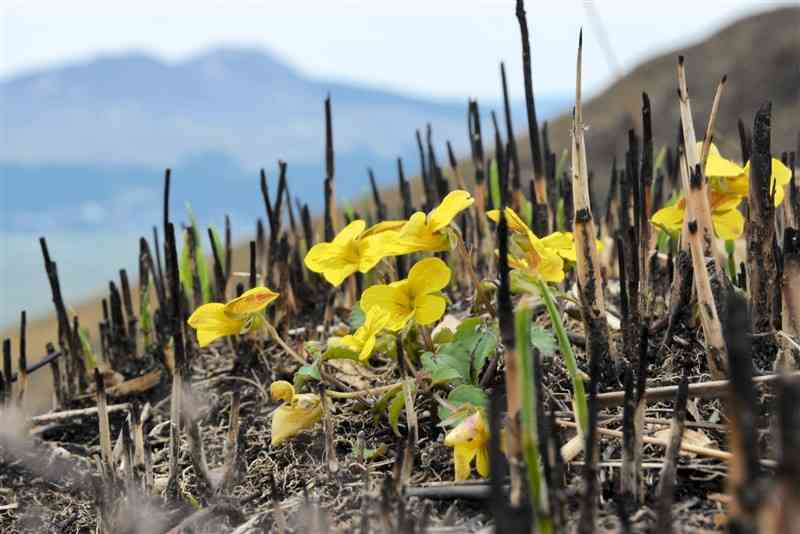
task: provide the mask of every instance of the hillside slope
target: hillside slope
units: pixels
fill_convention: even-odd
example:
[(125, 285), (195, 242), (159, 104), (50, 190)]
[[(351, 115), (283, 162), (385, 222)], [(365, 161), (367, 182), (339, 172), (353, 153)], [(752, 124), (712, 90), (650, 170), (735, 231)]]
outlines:
[[(651, 100), (654, 136), (656, 147), (675, 143), (679, 124), (676, 69), (678, 55), (685, 55), (689, 91), (696, 128), (701, 136), (705, 127), (716, 87), (723, 75), (727, 75), (727, 84), (722, 98), (715, 131), (715, 140), (723, 154), (738, 160), (740, 155), (737, 121), (740, 117), (748, 128), (752, 128), (754, 112), (767, 100), (773, 103), (772, 146), (773, 154), (797, 149), (800, 112), (800, 7), (777, 9), (737, 21), (701, 42), (677, 48), (640, 65), (588, 102), (584, 109), (584, 119), (588, 128), (586, 135), (589, 164), (596, 177), (593, 187), (596, 192), (604, 192), (608, 185), (610, 167), (614, 156), (623, 158), (627, 143), (627, 131), (634, 126), (641, 135), (642, 91), (647, 92)], [(571, 115), (565, 114), (550, 123), (551, 143), (560, 150), (568, 145)], [(521, 151), (528, 166), (530, 156), (527, 138), (521, 143)], [(594, 46), (590, 41), (584, 40), (584, 46)]]

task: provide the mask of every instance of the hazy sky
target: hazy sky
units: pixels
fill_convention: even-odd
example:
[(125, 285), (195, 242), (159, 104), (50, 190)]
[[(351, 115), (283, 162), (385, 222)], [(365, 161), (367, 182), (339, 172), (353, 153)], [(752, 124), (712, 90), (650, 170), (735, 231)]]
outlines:
[[(1, 0), (0, 77), (47, 65), (135, 49), (144, 50), (175, 61), (217, 45), (261, 46), (270, 49), (309, 75), (365, 83), (422, 95), (459, 98), (470, 96), (493, 98), (498, 95), (497, 62), (506, 60), (515, 97), (522, 92), (519, 30), (514, 15), (514, 0), (305, 0), (286, 2), (282, 0)], [(589, 90), (600, 88), (612, 78), (614, 71), (600, 47), (597, 26), (587, 14), (587, 3), (598, 13), (622, 70), (633, 67), (639, 60), (677, 44), (699, 39), (726, 23), (741, 16), (777, 6), (778, 2), (751, 0), (671, 0), (629, 1), (528, 0), (528, 18), (532, 33), (535, 89), (542, 92), (572, 91), (574, 58), (578, 29), (584, 26), (586, 43), (584, 79)]]

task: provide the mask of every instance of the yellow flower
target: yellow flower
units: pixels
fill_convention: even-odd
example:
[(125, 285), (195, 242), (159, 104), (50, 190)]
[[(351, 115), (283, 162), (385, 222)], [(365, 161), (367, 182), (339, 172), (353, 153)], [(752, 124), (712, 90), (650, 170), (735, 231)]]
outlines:
[[(508, 263), (511, 268), (523, 271), (537, 276), (548, 282), (560, 282), (565, 277), (563, 259), (575, 262), (576, 258), (574, 239), (572, 234), (567, 232), (556, 232), (543, 238), (538, 238), (513, 209), (507, 207), (504, 211), (509, 230), (512, 234), (509, 244), (509, 254)], [(500, 214), (499, 210), (492, 210), (486, 213), (493, 222), (499, 222)]]
[(366, 314), (364, 324), (352, 335), (348, 335), (341, 338), (340, 343), (354, 352), (359, 353), (359, 360), (365, 362), (368, 360), (375, 346), (376, 341), (376, 337), (388, 324), (390, 316), (388, 311), (378, 306), (373, 306)]
[[(554, 232), (546, 236), (539, 239), (545, 247), (554, 251), (562, 258), (568, 261), (576, 262), (576, 251), (574, 237), (571, 232)], [(520, 246), (525, 247), (525, 244), (528, 240), (528, 233), (532, 233), (532, 231), (523, 220), (512, 208), (506, 207), (504, 211), (509, 229)], [(500, 211), (496, 209), (486, 212), (487, 217), (495, 223), (499, 223)], [(596, 241), (599, 251), (604, 247), (600, 241)]]
[(471, 463), (475, 460), (476, 469), (480, 476), (485, 477), (489, 476), (489, 459), (488, 454), (489, 432), (481, 411), (477, 411), (465, 419), (447, 434), (444, 441), (445, 445), (454, 449), (455, 481), (461, 481), (469, 479), (471, 472)]
[(450, 246), (446, 229), (458, 213), (472, 205), (474, 200), (470, 193), (462, 190), (456, 190), (451, 192), (444, 198), (439, 206), (430, 211), (427, 215), (422, 212), (416, 212), (398, 230), (396, 240), (392, 243), (387, 244), (387, 250), (394, 255), (399, 255), (424, 251), (432, 252), (447, 251)]
[(382, 235), (364, 235), (366, 224), (363, 220), (355, 220), (348, 225), (329, 243), (325, 242), (314, 245), (308, 252), (305, 258), (305, 265), (313, 272), (321, 273), (330, 284), (338, 286), (349, 276), (357, 271), (365, 273), (371, 270), (386, 254), (380, 240), (386, 237)]
[(197, 331), (199, 345), (203, 347), (220, 337), (244, 333), (258, 326), (263, 319), (261, 312), (280, 295), (265, 287), (256, 287), (245, 292), (240, 296), (225, 304), (219, 303), (211, 303), (205, 304), (196, 309), (188, 320), (188, 324)]
[[(743, 168), (722, 156), (713, 142), (710, 146), (704, 174), (709, 178), (712, 190), (722, 193), (743, 197), (748, 196), (750, 164), (749, 160)], [(791, 179), (791, 171), (780, 160), (773, 158), (771, 162), (771, 178), (770, 187), (775, 189), (774, 206), (780, 205), (785, 195), (785, 187)], [(698, 143), (698, 152), (702, 144)]]
[[(708, 193), (713, 225), (715, 233), (722, 240), (735, 240), (744, 232), (744, 218), (737, 208), (742, 199), (738, 194), (726, 193), (715, 190), (715, 185), (711, 181)], [(680, 197), (680, 199), (672, 205), (658, 210), (651, 218), (651, 223), (672, 233), (681, 231), (686, 211), (686, 197)]]
[(446, 308), (446, 299), (438, 293), (450, 282), (451, 272), (445, 262), (438, 258), (430, 257), (419, 261), (409, 271), (408, 278), (388, 285), (375, 285), (365, 290), (361, 297), (360, 305), (367, 314), (375, 307), (383, 308), (389, 315), (387, 328), (394, 331), (401, 330), (412, 316), (420, 326), (431, 324), (443, 316)]
[(316, 394), (296, 394), (292, 384), (285, 381), (277, 381), (270, 384), (270, 395), (273, 400), (281, 400), (285, 402), (273, 412), (271, 428), (271, 445), (276, 446), (304, 430), (310, 428), (321, 419), (322, 411), (320, 397)]
[(533, 232), (529, 232), (522, 241), (515, 240), (509, 242), (510, 247), (508, 261), (510, 267), (539, 277), (546, 282), (558, 283), (562, 281), (565, 276), (563, 259), (558, 253), (557, 249), (549, 248), (543, 240), (536, 237)]
[[(737, 208), (742, 199), (748, 195), (750, 161), (743, 168), (722, 156), (713, 142), (709, 148), (708, 157), (706, 161), (705, 174), (709, 180), (708, 192), (714, 230), (718, 237), (725, 240), (735, 240), (744, 232), (744, 218)], [(651, 220), (653, 224), (671, 232), (681, 231), (685, 214), (685, 199), (682, 195), (675, 204), (661, 209), (652, 216)], [(772, 163), (771, 187), (775, 189), (774, 203), (777, 207), (784, 200), (785, 188), (791, 178), (790, 170), (778, 160), (773, 158)], [(702, 144), (698, 143), (698, 153)]]

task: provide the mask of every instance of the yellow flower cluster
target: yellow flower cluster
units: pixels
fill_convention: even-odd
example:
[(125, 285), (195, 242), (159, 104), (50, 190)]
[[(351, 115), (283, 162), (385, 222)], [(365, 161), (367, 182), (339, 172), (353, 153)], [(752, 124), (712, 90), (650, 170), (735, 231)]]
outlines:
[[(750, 165), (749, 161), (742, 167), (722, 156), (715, 145), (711, 143), (705, 168), (705, 175), (709, 178), (708, 187), (709, 204), (712, 212), (712, 221), (715, 233), (720, 239), (735, 240), (744, 232), (744, 218), (738, 209), (741, 200), (747, 196), (749, 191), (749, 175)], [(686, 198), (682, 196), (674, 204), (661, 209), (652, 216), (651, 221), (654, 225), (673, 233), (681, 231), (686, 211)], [(777, 207), (785, 197), (785, 187), (791, 179), (791, 172), (781, 161), (772, 158), (771, 189), (775, 190), (774, 201)], [(699, 151), (701, 143), (697, 143)]]
[(321, 273), (326, 280), (334, 286), (338, 286), (349, 276), (356, 272), (367, 273), (377, 265), (383, 258), (418, 252), (436, 252), (448, 250), (450, 246), (447, 228), (458, 213), (472, 205), (474, 200), (468, 192), (461, 190), (450, 192), (443, 200), (441, 204), (429, 213), (416, 212), (406, 221), (382, 221), (367, 230), (364, 220), (353, 221), (338, 234), (332, 242), (319, 243), (311, 248), (305, 258), (305, 264), (311, 272)]

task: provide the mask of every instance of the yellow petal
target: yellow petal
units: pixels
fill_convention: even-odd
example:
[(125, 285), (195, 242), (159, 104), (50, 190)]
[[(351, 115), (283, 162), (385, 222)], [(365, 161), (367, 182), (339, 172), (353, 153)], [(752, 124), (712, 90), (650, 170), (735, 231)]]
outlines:
[(256, 287), (246, 291), (238, 297), (232, 300), (225, 305), (225, 313), (233, 318), (242, 319), (250, 315), (256, 314), (264, 309), (280, 295), (265, 287)]
[(363, 362), (368, 361), (374, 349), (376, 342), (376, 338), (374, 334), (367, 338), (363, 346), (360, 351), (359, 356), (359, 360)]
[(311, 248), (307, 254), (304, 261), (307, 268), (313, 272), (322, 273), (326, 280), (331, 284), (338, 287), (342, 282), (346, 278), (358, 270), (358, 262), (360, 259), (354, 253), (352, 259), (346, 247), (331, 243), (319, 243)]
[[(777, 206), (781, 204), (785, 196), (785, 187), (791, 179), (791, 171), (778, 159), (772, 157), (771, 164), (771, 185), (775, 190), (774, 204)], [(749, 185), (749, 181), (750, 161), (748, 161), (744, 168), (743, 173), (740, 179)], [(748, 194), (746, 189), (745, 194)]]
[(372, 226), (361, 234), (361, 239), (374, 235), (382, 233), (389, 231), (396, 231), (400, 229), (406, 222), (405, 220), (392, 220), (390, 221), (383, 221), (376, 224)]
[(744, 230), (744, 216), (736, 209), (732, 209), (724, 212), (712, 212), (712, 220), (715, 232), (719, 238), (726, 240), (734, 240), (741, 236)]
[(293, 385), (287, 381), (279, 380), (271, 383), (270, 388), (270, 396), (272, 400), (282, 400), (290, 403), (295, 394), (295, 391)]
[(564, 279), (565, 275), (562, 258), (556, 254), (543, 254), (539, 264), (536, 268), (536, 271), (545, 282), (558, 283)]
[(651, 218), (651, 222), (655, 225), (671, 232), (677, 232), (681, 231), (685, 214), (685, 203), (680, 201), (670, 206), (664, 207), (656, 212)]
[(563, 258), (573, 262), (576, 262), (576, 252), (573, 234), (569, 232), (555, 232), (547, 236), (541, 238), (541, 243), (546, 247), (554, 251)]
[(444, 315), (446, 308), (446, 300), (443, 296), (427, 294), (416, 297), (414, 310), (416, 322), (421, 325), (428, 325), (433, 323), (439, 319)]
[(439, 291), (446, 287), (451, 278), (451, 271), (445, 262), (439, 258), (434, 257), (430, 257), (419, 261), (409, 270), (408, 278), (408, 282), (411, 295), (416, 296), (422, 295)]
[(374, 307), (379, 307), (389, 313), (389, 319), (386, 328), (395, 331), (400, 329), (404, 326), (408, 319), (414, 312), (410, 299), (407, 292), (400, 288), (381, 284), (372, 286), (363, 292), (360, 300), (360, 304), (363, 310), (367, 313)]
[(486, 448), (489, 438), (488, 431), (481, 412), (477, 411), (462, 421), (445, 436), (445, 445), (454, 448), (454, 459), (456, 480), (465, 480), (469, 478), (471, 461), (477, 456), (477, 469), (482, 476), (488, 476), (488, 459)]
[(470, 465), (477, 452), (476, 450), (468, 446), (462, 445), (454, 447), (453, 455), (454, 453), (455, 480), (458, 481), (468, 480), (470, 478), (471, 470)]
[(359, 239), (357, 245), (359, 257), (358, 270), (362, 273), (366, 273), (373, 269), (381, 260), (383, 257), (387, 256), (387, 248), (384, 244), (389, 240), (396, 240), (397, 232), (391, 231), (387, 231), (377, 235), (367, 238)]
[(353, 221), (340, 231), (338, 235), (334, 238), (333, 243), (340, 245), (345, 245), (354, 240), (363, 232), (366, 227), (365, 221), (359, 219)]
[(225, 312), (225, 305), (221, 303), (210, 303), (201, 306), (195, 310), (188, 320), (188, 324), (197, 331), (198, 342), (201, 347), (206, 346), (214, 340), (220, 337), (239, 334), (244, 326), (246, 321), (229, 317)]
[(442, 201), (439, 206), (433, 209), (428, 216), (428, 225), (431, 230), (435, 232), (449, 225), (455, 216), (460, 212), (473, 204), (474, 200), (469, 192), (461, 190), (456, 190), (449, 193)]
[[(530, 229), (520, 216), (511, 208), (506, 207), (504, 211), (508, 227), (513, 233), (526, 234)], [(487, 217), (495, 223), (499, 223), (500, 215), (500, 211), (497, 209), (486, 212)]]
[(485, 478), (489, 476), (490, 472), (490, 466), (488, 453), (488, 449), (486, 447), (482, 447), (477, 450), (476, 463), (476, 468), (481, 477)]
[[(743, 173), (743, 168), (732, 161), (722, 157), (716, 146), (711, 143), (705, 168), (705, 175), (709, 177), (735, 177)], [(702, 142), (698, 142), (698, 155), (702, 146)]]
[(709, 205), (713, 212), (717, 211), (722, 212), (737, 208), (743, 198), (739, 196), (731, 194), (723, 194), (711, 191), (709, 193)]
[(322, 411), (319, 397), (314, 394), (300, 394), (294, 396), (291, 402), (283, 404), (273, 412), (271, 428), (271, 445), (276, 446), (302, 431), (310, 428), (321, 419)]
[(386, 327), (390, 319), (390, 315), (388, 311), (383, 308), (374, 305), (366, 314), (366, 317), (363, 325), (359, 330), (363, 329), (367, 336), (373, 336), (377, 334)]

